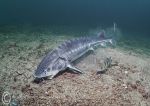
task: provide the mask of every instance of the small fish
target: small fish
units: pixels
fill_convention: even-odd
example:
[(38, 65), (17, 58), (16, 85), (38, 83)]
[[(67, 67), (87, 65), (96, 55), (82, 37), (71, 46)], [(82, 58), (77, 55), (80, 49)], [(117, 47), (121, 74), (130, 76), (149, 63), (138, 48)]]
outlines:
[(80, 38), (71, 40), (69, 40), (60, 45), (55, 49), (54, 49), (46, 55), (40, 63), (35, 71), (34, 70), (33, 76), (36, 78), (41, 78), (48, 77), (46, 78), (51, 79), (55, 76), (60, 72), (65, 71), (63, 70), (69, 69), (71, 71), (78, 73), (84, 73), (84, 72), (74, 66), (73, 65), (72, 63), (79, 58), (85, 54), (89, 51), (94, 51), (98, 46), (105, 47), (108, 45), (114, 45), (114, 40), (111, 38), (106, 38), (105, 35), (104, 31), (101, 31), (97, 36), (85, 37)]
[(101, 69), (97, 71), (97, 74), (104, 73), (108, 70), (107, 69), (111, 67), (112, 65), (112, 58), (110, 57), (106, 57), (108, 58), (104, 59), (104, 62), (102, 64)]

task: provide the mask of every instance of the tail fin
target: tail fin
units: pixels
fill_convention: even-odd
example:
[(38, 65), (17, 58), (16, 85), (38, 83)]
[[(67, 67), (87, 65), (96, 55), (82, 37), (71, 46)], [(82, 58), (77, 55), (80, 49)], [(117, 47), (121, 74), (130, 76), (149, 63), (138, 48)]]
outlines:
[(113, 25), (113, 29), (115, 33), (116, 31), (116, 23), (114, 21)]

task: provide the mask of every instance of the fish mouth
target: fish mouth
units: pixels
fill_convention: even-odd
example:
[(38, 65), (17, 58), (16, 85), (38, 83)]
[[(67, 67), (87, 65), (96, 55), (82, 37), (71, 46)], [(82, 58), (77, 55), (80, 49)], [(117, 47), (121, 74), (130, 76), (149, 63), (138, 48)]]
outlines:
[(38, 84), (47, 79), (45, 78), (37, 78), (37, 77), (32, 81), (37, 84)]
[(33, 82), (37, 84), (38, 84), (43, 81), (47, 79), (47, 77), (45, 76), (39, 76), (35, 75), (35, 74), (34, 72), (33, 77), (34, 77)]
[(36, 73), (36, 69), (32, 75), (34, 79), (47, 79), (48, 77), (48, 75), (38, 74)]

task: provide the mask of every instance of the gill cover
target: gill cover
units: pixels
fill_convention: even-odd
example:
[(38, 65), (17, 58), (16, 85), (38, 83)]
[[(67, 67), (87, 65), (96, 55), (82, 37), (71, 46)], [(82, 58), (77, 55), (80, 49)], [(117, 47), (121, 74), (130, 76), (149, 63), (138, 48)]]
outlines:
[(60, 70), (64, 70), (65, 66), (66, 68), (66, 63), (65, 59), (61, 58), (59, 58), (53, 63), (51, 71)]

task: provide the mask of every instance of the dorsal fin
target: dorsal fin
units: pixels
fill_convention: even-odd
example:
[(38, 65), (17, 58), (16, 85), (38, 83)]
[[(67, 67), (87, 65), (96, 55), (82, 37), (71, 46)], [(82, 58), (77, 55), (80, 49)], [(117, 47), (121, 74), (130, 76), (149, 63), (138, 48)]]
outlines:
[(105, 31), (104, 30), (100, 32), (99, 32), (97, 36), (99, 37), (97, 38), (104, 39), (105, 39)]

